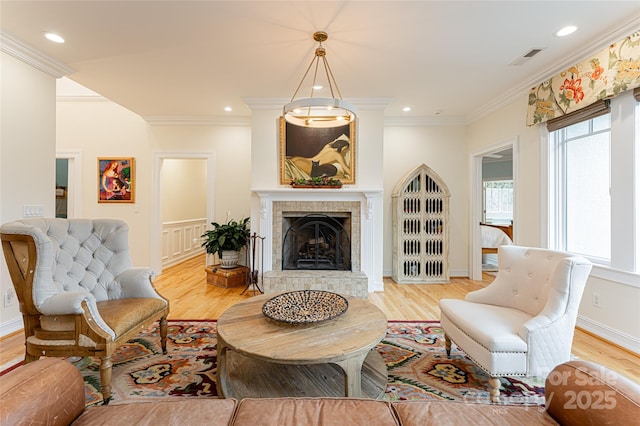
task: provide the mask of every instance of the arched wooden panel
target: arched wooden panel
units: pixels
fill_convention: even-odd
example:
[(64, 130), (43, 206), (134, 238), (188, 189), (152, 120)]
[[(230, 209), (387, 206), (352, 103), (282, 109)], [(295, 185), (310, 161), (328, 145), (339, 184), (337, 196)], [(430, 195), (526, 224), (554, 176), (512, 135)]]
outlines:
[(448, 262), (449, 244), (449, 191), (440, 176), (427, 166), (423, 164), (410, 172), (398, 182), (392, 195), (393, 225), (393, 280), (399, 283), (449, 283), (449, 266)]

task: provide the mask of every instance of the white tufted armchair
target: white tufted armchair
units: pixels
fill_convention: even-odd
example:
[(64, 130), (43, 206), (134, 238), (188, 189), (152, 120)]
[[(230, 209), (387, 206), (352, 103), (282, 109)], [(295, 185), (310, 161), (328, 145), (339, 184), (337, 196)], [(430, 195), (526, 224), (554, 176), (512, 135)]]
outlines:
[(491, 398), (495, 403), (499, 401), (500, 376), (535, 376), (544, 377), (557, 365), (569, 360), (579, 305), (592, 264), (583, 257), (555, 251), (517, 246), (501, 246), (498, 251), (499, 270), (494, 281), (485, 288), (467, 294), (465, 300), (451, 299), (440, 299), (441, 324), (444, 331), (446, 348), (449, 356), (452, 340), (471, 359), (491, 376), (489, 381)]
[(19, 220), (1, 225), (0, 230), (4, 254), (23, 314), (26, 350), (25, 364), (44, 356), (93, 356), (101, 358), (100, 373), (104, 404), (108, 403), (111, 395), (111, 355), (116, 347), (136, 336), (141, 330), (160, 319), (161, 349), (166, 353), (168, 301), (156, 292), (152, 283), (153, 271), (147, 268), (133, 267), (128, 245), (128, 225), (122, 221), (110, 219), (69, 219), (36, 218)]

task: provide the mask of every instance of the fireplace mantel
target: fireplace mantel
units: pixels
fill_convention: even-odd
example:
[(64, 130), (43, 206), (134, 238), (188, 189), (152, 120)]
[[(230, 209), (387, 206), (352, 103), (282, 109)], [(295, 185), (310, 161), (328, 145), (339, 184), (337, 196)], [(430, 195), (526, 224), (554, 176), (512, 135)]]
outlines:
[[(323, 206), (336, 206), (343, 202), (352, 205), (354, 201), (359, 203), (359, 211), (360, 235), (358, 243), (360, 259), (353, 262), (360, 267), (352, 272), (361, 272), (367, 275), (369, 291), (382, 290), (382, 199), (383, 189), (361, 189), (349, 187), (343, 187), (338, 189), (320, 188), (301, 188), (281, 187), (273, 189), (252, 189), (253, 196), (252, 215), (254, 225), (254, 231), (264, 238), (264, 272), (274, 270), (274, 238), (281, 238), (278, 224), (274, 223), (274, 215), (273, 208), (274, 202), (293, 202), (302, 203), (309, 202), (313, 204), (321, 202)], [(255, 229), (256, 221), (259, 229)]]

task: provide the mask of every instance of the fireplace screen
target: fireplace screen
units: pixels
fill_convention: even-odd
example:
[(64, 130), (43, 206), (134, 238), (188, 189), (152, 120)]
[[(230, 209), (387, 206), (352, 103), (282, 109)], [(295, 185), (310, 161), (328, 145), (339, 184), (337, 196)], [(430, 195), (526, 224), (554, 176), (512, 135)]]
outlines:
[(282, 270), (351, 270), (351, 246), (348, 225), (349, 217), (339, 217), (317, 214), (313, 214), (300, 217), (284, 217), (283, 260)]

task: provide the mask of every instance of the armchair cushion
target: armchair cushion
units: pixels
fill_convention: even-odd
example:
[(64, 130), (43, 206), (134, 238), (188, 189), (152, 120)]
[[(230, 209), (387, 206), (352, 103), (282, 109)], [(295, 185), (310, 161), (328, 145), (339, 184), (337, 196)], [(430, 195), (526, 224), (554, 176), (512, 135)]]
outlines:
[(138, 298), (134, 299), (121, 299), (102, 302), (98, 302), (97, 305), (101, 317), (118, 336), (122, 336), (128, 333), (138, 326), (147, 318), (161, 312), (166, 309), (166, 304), (164, 300), (151, 298)]

